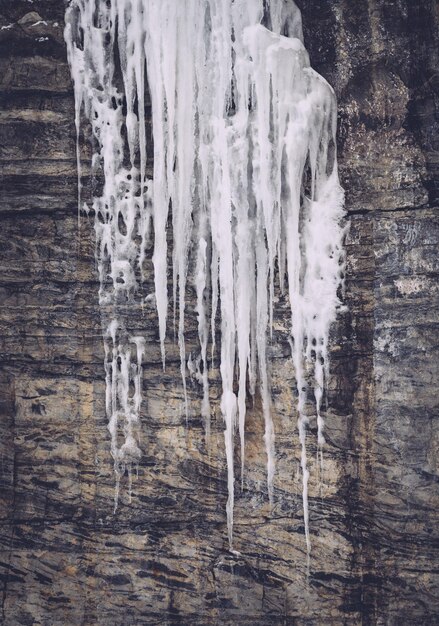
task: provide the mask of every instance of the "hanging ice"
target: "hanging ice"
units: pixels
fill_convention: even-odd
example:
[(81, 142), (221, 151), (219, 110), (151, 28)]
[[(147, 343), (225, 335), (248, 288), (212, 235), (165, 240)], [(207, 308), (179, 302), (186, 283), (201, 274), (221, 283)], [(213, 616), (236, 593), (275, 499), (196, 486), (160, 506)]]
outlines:
[[(131, 500), (131, 483), (133, 466), (137, 467), (141, 454), (138, 444), (138, 433), (140, 422), (142, 360), (144, 351), (145, 340), (141, 337), (127, 337), (125, 329), (120, 327), (117, 321), (113, 320), (108, 327), (104, 337), (106, 386), (106, 409), (109, 420), (108, 426), (111, 436), (111, 450), (114, 461), (114, 466), (116, 478), (115, 501), (115, 510), (118, 503), (120, 477), (127, 469), (129, 480), (129, 496)], [(124, 442), (120, 447), (118, 443), (118, 429), (122, 427), (124, 436)], [(136, 359), (134, 365), (131, 361), (133, 351)], [(130, 385), (134, 386), (134, 391), (130, 395)]]
[[(247, 390), (261, 395), (264, 416), (269, 498), (273, 498), (274, 438), (267, 356), (275, 289), (287, 290), (291, 307), (291, 344), (298, 394), (298, 427), (301, 455), (306, 543), (309, 553), (308, 484), (305, 405), (310, 381), (315, 393), (319, 447), (324, 443), (321, 407), (328, 370), (328, 335), (338, 307), (344, 257), (342, 247), (343, 194), (338, 181), (335, 143), (336, 105), (333, 91), (325, 80), (310, 68), (308, 55), (303, 45), (300, 12), (290, 0), (72, 0), (66, 15), (66, 40), (75, 89), (77, 131), (82, 108), (91, 124), (96, 147), (92, 165), (102, 177), (102, 187), (93, 200), (101, 299), (106, 328), (107, 405), (116, 471), (139, 458), (135, 432), (139, 418), (141, 341), (135, 367), (136, 399), (128, 398), (126, 341), (117, 339), (115, 331), (125, 325), (118, 304), (126, 298), (136, 301), (152, 217), (154, 237), (155, 296), (163, 362), (168, 311), (167, 270), (167, 224), (172, 214), (173, 309), (180, 350), (182, 378), (186, 396), (185, 312), (188, 281), (194, 279), (200, 348), (199, 371), (203, 389), (202, 410), (208, 431), (210, 417), (208, 384), (209, 334), (214, 352), (216, 317), (218, 307), (221, 333), (220, 365), (229, 493), (227, 508), (229, 540), (232, 545), (234, 490), (234, 435), (237, 424), (244, 466), (246, 402)], [(146, 75), (151, 100), (154, 167), (153, 182), (146, 179), (147, 152), (145, 111)], [(124, 420), (126, 441), (119, 449), (113, 435), (116, 416)]]

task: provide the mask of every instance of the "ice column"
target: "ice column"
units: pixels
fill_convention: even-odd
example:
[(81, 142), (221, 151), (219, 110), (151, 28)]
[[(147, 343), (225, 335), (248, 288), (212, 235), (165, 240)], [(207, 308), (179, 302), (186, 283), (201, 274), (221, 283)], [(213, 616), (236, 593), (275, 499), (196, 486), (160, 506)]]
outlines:
[[(167, 260), (168, 222), (172, 222), (172, 305), (180, 352), (182, 380), (186, 399), (185, 316), (189, 308), (197, 317), (200, 346), (199, 377), (203, 391), (202, 412), (208, 433), (210, 422), (208, 369), (209, 354), (214, 355), (217, 317), (221, 336), (218, 359), (222, 382), (221, 411), (224, 419), (228, 485), (227, 517), (230, 546), (232, 541), (235, 473), (235, 430), (239, 432), (242, 482), (244, 468), (247, 393), (260, 395), (265, 423), (268, 493), (272, 501), (275, 459), (269, 364), (275, 290), (287, 291), (291, 308), (291, 346), (298, 392), (297, 415), (303, 486), (303, 506), (308, 554), (310, 549), (306, 439), (310, 389), (314, 396), (319, 446), (324, 442), (322, 405), (328, 372), (328, 332), (336, 316), (343, 273), (343, 195), (338, 179), (335, 142), (336, 104), (332, 88), (312, 69), (303, 43), (300, 11), (291, 0), (72, 0), (67, 13), (66, 37), (75, 90), (77, 129), (81, 108), (91, 124), (96, 147), (92, 162), (103, 183), (93, 202), (102, 306), (116, 310), (121, 298), (135, 300), (142, 279), (145, 248), (153, 221), (155, 297), (163, 362), (168, 315)], [(128, 440), (141, 402), (124, 401), (126, 375), (117, 368), (118, 358), (123, 364), (126, 345), (116, 338), (116, 329), (124, 327), (120, 312), (107, 324), (106, 343), (107, 396), (119, 396)], [(153, 148), (153, 182), (146, 177), (146, 76), (151, 101)], [(195, 282), (196, 304), (186, 302), (189, 280)], [(114, 429), (114, 408), (109, 408), (110, 430)]]

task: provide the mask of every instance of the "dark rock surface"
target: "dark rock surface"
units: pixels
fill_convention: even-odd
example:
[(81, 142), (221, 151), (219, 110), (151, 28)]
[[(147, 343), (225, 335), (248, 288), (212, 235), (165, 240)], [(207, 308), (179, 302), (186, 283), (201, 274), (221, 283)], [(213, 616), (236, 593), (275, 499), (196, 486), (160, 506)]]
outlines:
[[(428, 626), (439, 624), (438, 355), (439, 131), (439, 10), (435, 0), (299, 0), (312, 65), (332, 83), (339, 99), (339, 159), (351, 225), (347, 243), (346, 310), (334, 331), (323, 477), (319, 481), (315, 464), (315, 423), (309, 434), (311, 565), (307, 579), (292, 368), (288, 356), (286, 304), (280, 301), (272, 349), (277, 466), (274, 509), (270, 511), (266, 495), (262, 414), (257, 402), (248, 417), (247, 460), (242, 494), (237, 484), (234, 555), (228, 551), (225, 512), (227, 492), (222, 420), (216, 405), (210, 444), (206, 445), (200, 411), (201, 389), (190, 385), (191, 411), (186, 425), (177, 350), (169, 341), (167, 371), (162, 373), (154, 310), (132, 317), (148, 338), (142, 417), (142, 460), (130, 505), (124, 483), (119, 508), (113, 515), (113, 475), (104, 405), (103, 351), (97, 295), (92, 222), (78, 219), (73, 95), (62, 36), (64, 5), (61, 0), (0, 0), (0, 417), (0, 547), (1, 613), (5, 625), (126, 625), (155, 624), (207, 626), (211, 624)], [(211, 375), (213, 397), (220, 396), (218, 372)], [(90, 151), (83, 140), (84, 165)], [(189, 329), (188, 344), (195, 343), (195, 334)], [(144, 290), (152, 290), (150, 276)]]

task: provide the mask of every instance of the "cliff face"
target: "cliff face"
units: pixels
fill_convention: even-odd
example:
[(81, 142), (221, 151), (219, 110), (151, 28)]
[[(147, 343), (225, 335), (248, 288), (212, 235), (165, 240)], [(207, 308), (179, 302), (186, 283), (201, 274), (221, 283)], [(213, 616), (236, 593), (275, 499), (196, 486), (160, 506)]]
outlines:
[[(319, 481), (315, 458), (315, 424), (309, 434), (311, 565), (307, 580), (293, 374), (285, 332), (288, 327), (288, 306), (280, 301), (271, 351), (277, 467), (274, 509), (270, 511), (266, 490), (262, 411), (258, 401), (248, 415), (246, 472), (242, 494), (236, 486), (235, 554), (228, 552), (225, 510), (227, 494), (223, 425), (218, 409), (219, 373), (211, 374), (211, 389), (216, 402), (210, 444), (206, 444), (200, 412), (201, 391), (195, 381), (190, 387), (190, 414), (186, 424), (177, 347), (169, 340), (167, 371), (162, 373), (155, 311), (132, 312), (132, 323), (147, 336), (147, 355), (143, 370), (142, 458), (130, 505), (124, 482), (117, 514), (113, 514), (114, 481), (104, 403), (103, 349), (98, 305), (92, 222), (83, 216), (78, 226), (73, 94), (62, 35), (64, 7), (60, 0), (0, 0), (1, 315), (1, 489), (0, 493), (2, 604), (3, 620), (6, 625), (183, 624), (303, 624), (428, 625), (439, 623), (438, 532), (438, 447), (437, 406), (438, 264), (438, 49), (439, 15), (435, 0), (296, 1), (302, 10), (306, 42), (313, 66), (333, 84), (339, 100), (339, 159), (350, 222), (345, 302), (347, 306), (332, 334), (332, 362), (323, 474)], [(188, 344), (196, 345), (196, 319), (189, 319)], [(81, 143), (84, 164), (89, 154), (86, 136)], [(148, 275), (144, 292), (152, 292), (152, 273)], [(90, 187), (85, 167), (84, 186)]]

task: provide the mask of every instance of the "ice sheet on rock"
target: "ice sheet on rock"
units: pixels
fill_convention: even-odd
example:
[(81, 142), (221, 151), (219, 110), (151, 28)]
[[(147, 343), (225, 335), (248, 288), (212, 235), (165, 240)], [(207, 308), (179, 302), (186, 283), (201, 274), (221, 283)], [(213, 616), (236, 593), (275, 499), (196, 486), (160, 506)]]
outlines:
[[(239, 431), (242, 486), (244, 482), (245, 432), (247, 393), (260, 395), (263, 409), (269, 498), (273, 499), (275, 459), (269, 368), (268, 364), (275, 289), (287, 290), (291, 307), (291, 346), (298, 392), (298, 427), (303, 483), (303, 506), (308, 554), (310, 549), (306, 439), (308, 389), (314, 390), (319, 446), (325, 441), (322, 407), (328, 371), (328, 335), (339, 304), (338, 292), (343, 270), (342, 228), (343, 196), (338, 180), (335, 146), (336, 108), (334, 93), (326, 81), (311, 69), (304, 45), (300, 12), (292, 0), (110, 0), (72, 0), (66, 16), (66, 37), (75, 90), (77, 132), (82, 108), (91, 124), (96, 147), (93, 165), (103, 178), (102, 190), (94, 199), (97, 258), (100, 277), (100, 299), (103, 307), (115, 305), (123, 298), (138, 299), (146, 245), (153, 221), (155, 299), (163, 361), (168, 314), (167, 231), (172, 217), (172, 300), (187, 412), (186, 381), (187, 360), (184, 336), (190, 269), (193, 274), (197, 302), (191, 311), (196, 314), (201, 355), (196, 364), (189, 354), (189, 367), (203, 383), (202, 413), (208, 434), (210, 419), (208, 372), (208, 353), (214, 358), (217, 324), (220, 331), (219, 366), (222, 382), (221, 410), (224, 419), (228, 491), (227, 514), (229, 540), (232, 545), (235, 468), (235, 430)], [(154, 155), (153, 182), (146, 179), (145, 77), (151, 98)], [(125, 390), (123, 385), (108, 377), (109, 395)], [(118, 340), (117, 347), (107, 347), (107, 361), (116, 349), (118, 359), (127, 347)]]

